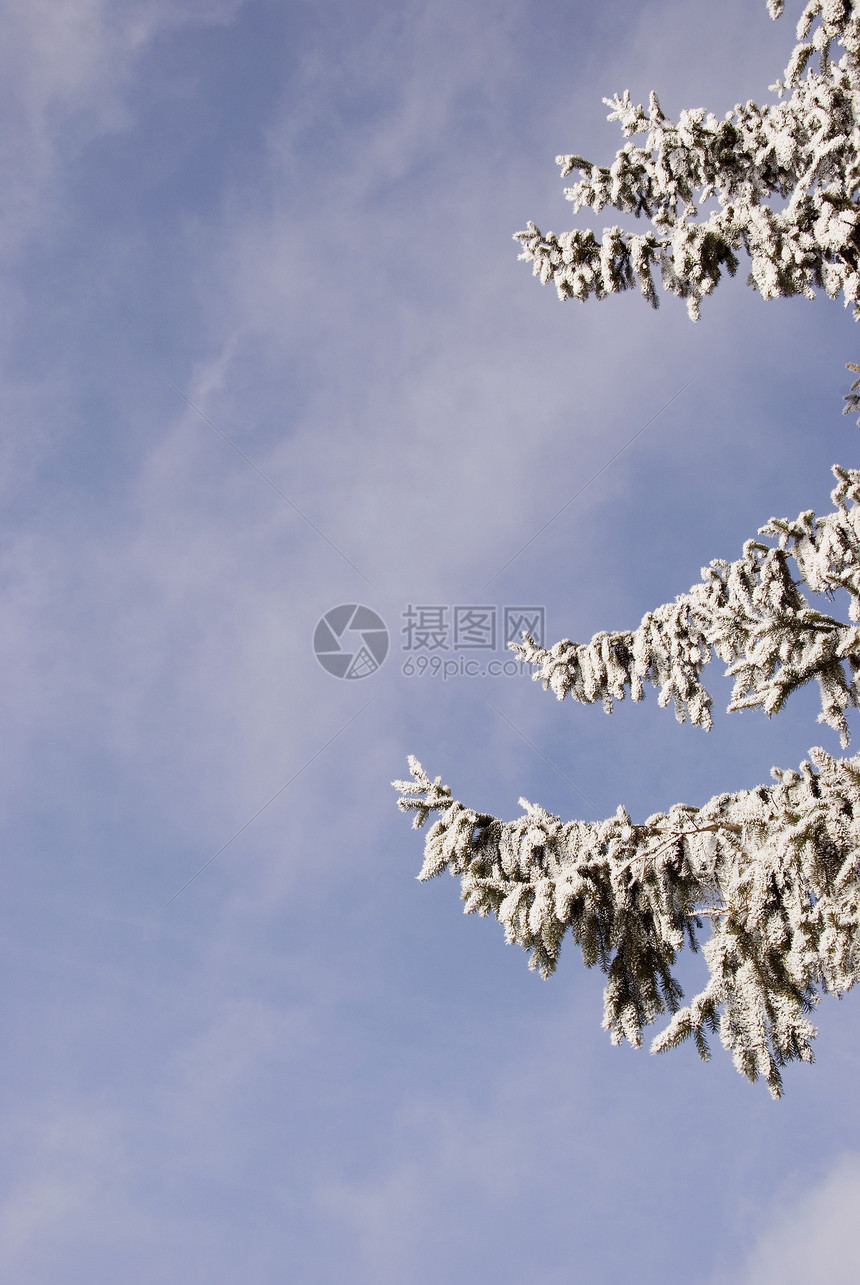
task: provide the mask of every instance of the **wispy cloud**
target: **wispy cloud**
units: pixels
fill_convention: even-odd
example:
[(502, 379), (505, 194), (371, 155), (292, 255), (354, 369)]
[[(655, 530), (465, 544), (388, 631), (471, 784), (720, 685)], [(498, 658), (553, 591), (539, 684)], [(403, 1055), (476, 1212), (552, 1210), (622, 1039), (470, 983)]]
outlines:
[(807, 1285), (811, 1281), (825, 1281), (830, 1285), (854, 1285), (857, 1275), (856, 1211), (860, 1202), (860, 1156), (848, 1153), (835, 1164), (824, 1179), (809, 1188), (803, 1195), (789, 1200), (768, 1219), (756, 1238), (754, 1246), (742, 1263), (734, 1265), (731, 1274), (718, 1279), (745, 1285), (772, 1285), (776, 1280), (785, 1285)]

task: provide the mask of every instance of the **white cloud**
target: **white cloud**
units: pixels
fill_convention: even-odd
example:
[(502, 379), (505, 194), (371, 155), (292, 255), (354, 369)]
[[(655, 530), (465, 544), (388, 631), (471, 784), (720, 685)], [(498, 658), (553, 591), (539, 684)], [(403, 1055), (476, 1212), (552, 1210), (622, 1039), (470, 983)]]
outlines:
[[(490, 1238), (502, 1278), (525, 1261), (502, 1244), (518, 1208), (539, 1225), (526, 1275), (536, 1285), (569, 1280), (570, 1251), (582, 1232), (592, 1280), (620, 1280), (636, 1253), (656, 1282), (671, 1224), (723, 1213), (728, 1169), (745, 1148), (759, 1098), (726, 1067), (627, 1058), (599, 1033), (599, 988), (572, 951), (556, 988), (543, 990), (491, 925), (462, 920), (454, 888), (417, 889), (420, 846), (386, 784), (413, 749), (467, 801), (512, 809), (520, 791), (552, 805), (553, 775), (470, 688), (397, 680), (399, 612), (410, 595), (470, 596), (701, 364), (702, 379), (487, 592), (495, 603), (526, 586), (549, 603), (552, 635), (624, 623), (690, 584), (707, 557), (734, 554), (771, 511), (772, 491), (788, 475), (811, 504), (795, 407), (787, 427), (751, 404), (767, 361), (818, 394), (826, 305), (804, 312), (804, 365), (778, 351), (799, 352), (798, 308), (769, 307), (766, 334), (741, 282), (729, 283), (697, 331), (670, 300), (655, 319), (636, 299), (563, 309), (516, 264), (511, 232), (529, 215), (567, 220), (552, 156), (579, 144), (634, 61), (645, 88), (684, 63), (705, 6), (650, 5), (635, 38), (612, 19), (599, 51), (568, 39), (577, 25), (538, 31), (535, 6), (504, 0), (470, 9), (439, 2), (330, 13), (289, 7), (288, 57), (258, 83), (252, 20), (278, 6), (251, 6), (236, 29), (236, 80), (200, 77), (198, 107), (229, 105), (245, 162), (194, 123), (206, 168), (180, 167), (176, 189), (143, 186), (139, 229), (109, 209), (87, 245), (76, 242), (81, 210), (71, 210), (67, 250), (99, 285), (92, 300), (75, 276), (66, 299), (33, 291), (35, 347), (0, 392), (13, 446), (1, 475), (13, 532), (0, 557), (4, 614), (0, 644), (3, 799), (14, 816), (2, 946), (16, 950), (7, 1037), (43, 1032), (49, 1056), (10, 1055), (5, 1073), (20, 1074), (20, 1121), (0, 1223), (21, 1279), (53, 1285), (75, 1273), (89, 1280), (284, 1280), (283, 1252), (307, 1247), (290, 1280), (476, 1280)], [(158, 85), (135, 77), (141, 55), (177, 26), (230, 21), (237, 2), (7, 4), (5, 62), (18, 125), (6, 157), (19, 183), (7, 243), (24, 241), (61, 209), (63, 167), (79, 153), (86, 188), (87, 141), (115, 130), (126, 176), (149, 146), (159, 152)], [(612, 802), (662, 772), (669, 803), (682, 793), (674, 775), (701, 750), (661, 711), (571, 712), (525, 683), (505, 689), (503, 706), (577, 781), (588, 772)], [(323, 610), (358, 596), (383, 612), (394, 637), (387, 668), (364, 689), (325, 676), (311, 655), (311, 630)], [(372, 590), (165, 384), (167, 375), (376, 582)], [(161, 905), (375, 693), (379, 699), (161, 916)], [(726, 1100), (730, 1140), (700, 1191), (696, 1166)], [(192, 68), (234, 55), (231, 40), (188, 40)], [(106, 1224), (122, 1264), (93, 1275)], [(618, 1203), (638, 1217), (626, 1248), (613, 1233)], [(763, 1145), (739, 1181), (753, 1189), (772, 1152)], [(709, 74), (715, 84), (732, 45), (723, 24)], [(274, 1265), (255, 1272), (247, 1256), (259, 1236)], [(826, 492), (829, 451), (817, 442), (815, 483)], [(664, 1217), (659, 1183), (678, 1187), (680, 1204)], [(559, 810), (582, 807), (562, 781)], [(181, 1265), (206, 1251), (208, 1270)], [(671, 1086), (685, 1083), (686, 1117)]]
[(839, 1161), (824, 1180), (808, 1190), (802, 1198), (789, 1199), (771, 1218), (742, 1267), (731, 1273), (731, 1279), (738, 1285), (808, 1285), (813, 1282), (829, 1285), (855, 1285), (860, 1275), (860, 1233), (858, 1229), (858, 1209), (860, 1205), (860, 1155), (848, 1154)]
[(125, 128), (130, 118), (125, 96), (139, 54), (158, 34), (188, 25), (230, 22), (245, 0), (187, 0), (174, 4), (156, 0), (130, 6), (114, 0), (71, 0), (59, 5), (49, 0), (10, 0), (0, 12), (0, 104), (4, 123), (0, 153), (5, 212), (0, 234), (0, 250), (7, 255), (41, 230), (57, 199), (56, 182), (79, 148), (97, 135)]

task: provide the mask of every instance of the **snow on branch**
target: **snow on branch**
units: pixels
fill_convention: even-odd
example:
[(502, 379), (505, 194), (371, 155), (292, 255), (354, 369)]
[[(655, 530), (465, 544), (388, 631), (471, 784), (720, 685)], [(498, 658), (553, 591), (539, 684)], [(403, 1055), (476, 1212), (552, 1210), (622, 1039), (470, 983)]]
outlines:
[[(466, 914), (494, 915), (504, 927), (506, 940), (530, 952), (529, 966), (547, 978), (556, 968), (563, 939), (569, 932), (588, 968), (597, 965), (606, 975), (603, 1024), (614, 1043), (641, 1044), (642, 1029), (666, 1013), (672, 1018), (651, 1043), (651, 1052), (663, 1052), (691, 1037), (704, 1060), (709, 1057), (708, 1033), (717, 1033), (741, 1073), (754, 1082), (761, 1075), (775, 1098), (782, 1093), (781, 1067), (794, 1060), (812, 1062), (815, 1028), (807, 1017), (823, 993), (842, 994), (856, 983), (860, 966), (860, 759), (837, 760), (816, 747), (798, 772), (773, 769), (774, 785), (715, 797), (702, 808), (678, 805), (635, 826), (623, 808), (605, 822), (564, 822), (522, 799), (525, 815), (508, 823), (468, 808), (410, 757), (411, 781), (393, 783), (401, 791), (400, 808), (416, 811), (416, 828), (437, 812), (426, 838), (421, 881), (447, 870), (459, 877)], [(683, 992), (671, 969), (684, 944), (702, 952), (710, 973), (706, 987), (682, 1008)], [(704, 919), (710, 922), (710, 938), (698, 942)]]
[[(811, 0), (798, 23), (796, 46), (783, 78), (771, 86), (780, 100), (772, 104), (740, 103), (721, 120), (702, 108), (683, 111), (676, 122), (665, 116), (653, 91), (647, 109), (633, 103), (628, 91), (605, 100), (626, 138), (645, 134), (644, 147), (627, 142), (610, 167), (598, 166), (576, 154), (556, 157), (563, 177), (578, 170), (582, 179), (564, 192), (577, 211), (586, 206), (598, 212), (608, 207), (649, 220), (653, 230), (635, 235), (614, 226), (597, 235), (590, 229), (544, 234), (532, 220), (515, 238), (542, 283), (553, 282), (560, 299), (599, 297), (637, 287), (654, 308), (659, 303), (652, 275), (658, 270), (664, 289), (686, 300), (691, 319), (698, 319), (701, 300), (718, 284), (724, 270), (734, 276), (742, 250), (750, 257), (749, 284), (767, 298), (800, 295), (813, 298), (818, 290), (855, 306), (855, 319), (860, 315), (860, 16), (848, 0)], [(699, 207), (709, 201), (717, 204), (706, 220), (698, 221)], [(768, 0), (771, 17), (780, 16), (782, 0)], [(838, 63), (830, 58), (834, 43), (844, 51)]]
[[(860, 629), (813, 608), (797, 586), (802, 582), (815, 593), (830, 596), (839, 588), (849, 592), (851, 622), (860, 620), (860, 471), (835, 468), (834, 512), (817, 519), (811, 509), (794, 520), (772, 518), (758, 533), (776, 539), (776, 547), (752, 539), (744, 545), (742, 557), (733, 563), (718, 559), (702, 570), (702, 581), (674, 601), (649, 612), (634, 631), (599, 632), (585, 645), (564, 639), (545, 650), (524, 633), (524, 642), (508, 644), (520, 658), (538, 668), (533, 677), (563, 700), (566, 695), (584, 704), (601, 701), (608, 713), (629, 689), (634, 702), (643, 699), (645, 681), (659, 689), (659, 705), (673, 703), (677, 719), (710, 729), (712, 698), (701, 681), (701, 672), (715, 653), (735, 680), (729, 711), (760, 706), (769, 716), (779, 711), (791, 693), (814, 678), (819, 683), (822, 711), (818, 719), (840, 733), (843, 746), (850, 742), (845, 710), (860, 705)], [(800, 579), (792, 577), (792, 562)]]
[[(670, 1020), (650, 1046), (659, 1053), (692, 1038), (702, 1058), (709, 1057), (708, 1035), (717, 1034), (740, 1072), (780, 1097), (785, 1064), (813, 1060), (810, 1013), (824, 993), (841, 995), (860, 975), (860, 758), (837, 760), (816, 747), (798, 772), (773, 769), (774, 784), (714, 797), (702, 808), (679, 804), (636, 825), (622, 808), (600, 823), (564, 822), (522, 799), (524, 815), (509, 823), (468, 808), (410, 758), (411, 780), (394, 783), (417, 828), (435, 816), (426, 836), (422, 881), (447, 870), (460, 879), (466, 914), (494, 915), (544, 978), (553, 973), (568, 932), (588, 965), (605, 972), (604, 1024), (614, 1042), (641, 1043), (643, 1029), (665, 1015)], [(860, 320), (860, 14), (850, 0), (809, 0), (797, 27), (797, 45), (771, 104), (741, 103), (722, 120), (699, 108), (668, 119), (653, 92), (646, 110), (625, 93), (606, 100), (627, 141), (608, 168), (574, 155), (557, 157), (563, 177), (577, 171), (580, 179), (565, 192), (575, 208), (610, 209), (651, 223), (637, 235), (617, 226), (544, 234), (532, 221), (515, 239), (541, 282), (554, 284), (560, 298), (588, 299), (635, 288), (656, 308), (655, 276), (698, 317), (701, 300), (748, 255), (751, 285), (765, 298), (796, 295), (842, 297)], [(848, 741), (846, 710), (860, 701), (860, 472), (835, 468), (834, 512), (769, 521), (735, 562), (713, 561), (690, 592), (646, 615), (636, 631), (600, 632), (585, 646), (565, 639), (546, 651), (527, 636), (512, 648), (558, 696), (585, 702), (642, 699), (646, 680), (658, 688), (660, 705), (673, 703), (677, 717), (708, 729), (712, 699), (700, 680), (703, 668), (716, 655), (735, 681), (730, 709), (759, 707), (772, 716), (796, 688), (815, 678), (821, 690), (821, 720)], [(684, 945), (704, 954), (708, 983), (687, 1005), (673, 968)], [(830, 598), (841, 588), (850, 596), (849, 625), (811, 606), (800, 587)], [(860, 378), (847, 398), (846, 412), (860, 412)], [(780, 17), (784, 0), (767, 0), (771, 18)]]

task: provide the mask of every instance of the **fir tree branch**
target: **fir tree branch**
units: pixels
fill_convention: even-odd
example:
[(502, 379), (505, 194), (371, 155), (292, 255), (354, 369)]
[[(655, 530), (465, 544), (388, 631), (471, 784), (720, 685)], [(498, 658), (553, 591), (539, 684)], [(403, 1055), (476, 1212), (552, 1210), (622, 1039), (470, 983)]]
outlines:
[[(438, 813), (425, 841), (425, 860), (418, 879), (427, 880), (446, 869), (460, 878), (465, 913), (496, 916), (509, 943), (521, 945), (530, 955), (529, 967), (548, 977), (556, 968), (562, 941), (569, 931), (588, 968), (597, 964), (606, 975), (603, 1024), (613, 1040), (640, 1046), (643, 1028), (669, 1013), (670, 1023), (651, 1043), (653, 1052), (662, 1052), (692, 1037), (702, 1058), (709, 1056), (707, 1032), (717, 1032), (739, 1071), (754, 1081), (761, 1075), (775, 1098), (782, 1092), (781, 1068), (793, 1060), (811, 1061), (815, 1029), (807, 1017), (823, 993), (841, 994), (852, 987), (860, 974), (860, 759), (837, 760), (816, 747), (798, 772), (773, 769), (774, 785), (715, 797), (701, 809), (678, 805), (635, 826), (622, 807), (607, 822), (566, 822), (521, 799), (526, 815), (507, 823), (465, 807), (410, 759), (411, 781), (393, 783), (402, 793), (399, 807)], [(711, 976), (704, 990), (682, 1008), (683, 992), (671, 969), (685, 941), (696, 951), (702, 918), (711, 919), (711, 935), (701, 948)]]
[[(508, 823), (468, 808), (410, 758), (411, 781), (396, 783), (417, 828), (436, 815), (426, 835), (422, 881), (447, 870), (459, 877), (466, 913), (495, 916), (544, 978), (555, 970), (562, 941), (569, 932), (587, 965), (606, 973), (603, 1022), (613, 1041), (640, 1044), (644, 1028), (666, 1013), (671, 1019), (650, 1045), (658, 1053), (692, 1038), (701, 1057), (710, 1057), (708, 1034), (717, 1034), (743, 1074), (782, 1094), (781, 1068), (793, 1060), (813, 1061), (811, 1011), (824, 993), (842, 994), (857, 982), (860, 964), (860, 758), (837, 760), (814, 748), (799, 772), (773, 770), (774, 785), (715, 797), (701, 809), (679, 804), (635, 826), (623, 808), (599, 824), (562, 820), (521, 799), (525, 815)], [(584, 300), (636, 288), (656, 308), (655, 273), (697, 320), (701, 301), (748, 255), (751, 285), (766, 298), (823, 292), (860, 312), (860, 16), (851, 0), (809, 0), (798, 25), (796, 46), (771, 104), (741, 103), (721, 121), (701, 108), (668, 119), (653, 93), (646, 112), (626, 92), (606, 101), (628, 141), (607, 168), (575, 155), (557, 157), (563, 175), (580, 174), (565, 194), (577, 210), (610, 208), (652, 224), (638, 235), (616, 226), (545, 235), (533, 221), (514, 237), (542, 283), (553, 282), (560, 297)], [(585, 646), (564, 639), (547, 651), (527, 636), (512, 650), (535, 667), (545, 687), (585, 703), (642, 697), (646, 680), (660, 689), (659, 704), (673, 703), (678, 718), (709, 728), (712, 699), (700, 680), (703, 668), (715, 655), (734, 679), (730, 709), (759, 707), (772, 716), (794, 690), (815, 677), (821, 687), (822, 720), (848, 741), (846, 708), (860, 705), (860, 628), (814, 609), (799, 588), (830, 597), (840, 588), (849, 595), (849, 621), (860, 622), (860, 472), (835, 468), (834, 512), (771, 520), (735, 562), (714, 561), (688, 593), (647, 614), (636, 630), (599, 633)], [(704, 919), (711, 933), (701, 945), (710, 979), (687, 1005), (672, 967), (686, 942), (695, 951)], [(846, 398), (845, 413), (860, 412), (860, 378)], [(771, 18), (780, 17), (784, 0), (767, 0)]]
[[(741, 558), (731, 564), (718, 559), (702, 570), (703, 580), (685, 594), (647, 614), (635, 631), (599, 632), (586, 645), (563, 639), (546, 650), (524, 633), (522, 643), (508, 644), (518, 657), (537, 668), (533, 677), (560, 699), (568, 697), (585, 704), (601, 701), (608, 713), (629, 691), (634, 702), (643, 699), (645, 681), (660, 689), (659, 705), (673, 703), (677, 719), (710, 729), (712, 699), (700, 678), (714, 654), (726, 664), (726, 674), (735, 679), (729, 711), (758, 707), (771, 716), (780, 710), (791, 693), (815, 678), (819, 683), (822, 711), (818, 719), (839, 732), (843, 746), (850, 741), (845, 709), (860, 706), (860, 628), (813, 609), (798, 587), (802, 582), (816, 594), (832, 595), (838, 588), (848, 591), (850, 620), (857, 621), (860, 609), (860, 471), (835, 468), (834, 511), (819, 519), (809, 510), (793, 521), (773, 518), (758, 532), (777, 540), (777, 547), (748, 540)], [(793, 562), (799, 579), (793, 579), (788, 563)]]
[[(652, 275), (658, 270), (664, 290), (686, 300), (691, 319), (698, 320), (701, 300), (715, 288), (725, 271), (734, 276), (742, 250), (750, 259), (748, 283), (766, 298), (799, 295), (814, 298), (818, 290), (855, 306), (855, 317), (860, 316), (860, 61), (860, 17), (846, 0), (812, 0), (798, 26), (798, 41), (783, 78), (770, 87), (779, 95), (773, 104), (741, 103), (721, 121), (702, 108), (682, 112), (676, 123), (663, 114), (657, 95), (651, 92), (648, 109), (634, 104), (628, 91), (605, 100), (626, 138), (645, 134), (644, 147), (628, 141), (608, 168), (574, 154), (556, 157), (563, 178), (575, 170), (584, 176), (564, 193), (576, 210), (610, 208), (650, 221), (653, 230), (637, 235), (613, 226), (598, 234), (589, 229), (544, 234), (532, 220), (514, 237), (542, 283), (553, 282), (559, 297), (583, 300), (637, 288), (654, 308), (659, 303)], [(698, 221), (700, 205), (716, 202), (706, 221)], [(837, 63), (830, 56), (834, 43), (845, 52)], [(771, 17), (777, 17), (783, 6), (770, 3)], [(817, 52), (818, 70), (810, 65)]]

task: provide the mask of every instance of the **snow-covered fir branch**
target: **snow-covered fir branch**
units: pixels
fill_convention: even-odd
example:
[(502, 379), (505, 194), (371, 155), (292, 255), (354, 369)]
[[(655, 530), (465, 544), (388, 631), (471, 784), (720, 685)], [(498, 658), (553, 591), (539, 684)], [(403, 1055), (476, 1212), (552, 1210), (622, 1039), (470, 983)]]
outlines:
[(716, 654), (735, 681), (729, 711), (760, 706), (769, 716), (779, 711), (791, 693), (814, 678), (821, 692), (820, 721), (839, 731), (844, 746), (850, 742), (845, 710), (860, 705), (860, 629), (812, 607), (798, 585), (830, 598), (838, 588), (848, 591), (850, 621), (860, 620), (860, 470), (832, 469), (838, 482), (831, 495), (835, 511), (817, 519), (811, 510), (793, 520), (772, 518), (758, 533), (776, 540), (775, 546), (751, 539), (736, 562), (717, 560), (702, 570), (702, 581), (678, 598), (646, 614), (636, 630), (597, 633), (586, 645), (563, 639), (548, 649), (539, 646), (525, 633), (523, 643), (509, 645), (519, 657), (537, 668), (533, 676), (560, 699), (569, 696), (584, 704), (600, 701), (608, 712), (629, 691), (634, 701), (642, 700), (646, 681), (659, 689), (659, 705), (673, 704), (677, 718), (710, 729), (712, 698), (701, 681), (702, 670)]
[[(650, 1046), (661, 1052), (691, 1037), (702, 1057), (709, 1057), (708, 1034), (716, 1033), (748, 1079), (764, 1078), (774, 1097), (782, 1093), (781, 1068), (792, 1060), (812, 1061), (810, 1012), (824, 992), (841, 994), (856, 983), (860, 961), (860, 758), (838, 760), (815, 748), (798, 772), (773, 769), (774, 785), (714, 797), (702, 808), (679, 804), (636, 825), (623, 809), (599, 824), (562, 820), (521, 799), (526, 814), (511, 823), (469, 809), (411, 758), (412, 781), (395, 783), (418, 828), (432, 816), (420, 879), (448, 870), (460, 878), (466, 913), (494, 914), (543, 977), (553, 973), (568, 930), (588, 965), (606, 973), (604, 1024), (614, 1041), (639, 1045), (644, 1027), (666, 1014), (670, 1022)], [(563, 176), (578, 170), (581, 179), (565, 193), (576, 207), (615, 210), (651, 222), (640, 235), (612, 227), (544, 235), (534, 223), (515, 236), (536, 274), (566, 298), (586, 299), (636, 287), (656, 307), (655, 273), (697, 320), (701, 300), (748, 255), (751, 285), (766, 298), (823, 292), (860, 310), (860, 16), (851, 0), (810, 0), (798, 25), (796, 46), (772, 104), (741, 103), (721, 121), (701, 108), (668, 119), (652, 93), (647, 111), (624, 93), (606, 101), (628, 140), (608, 169), (574, 155), (558, 157)], [(660, 705), (673, 704), (679, 720), (710, 727), (712, 699), (700, 679), (705, 665), (719, 657), (734, 682), (730, 709), (759, 707), (772, 716), (798, 687), (815, 678), (822, 694), (820, 719), (848, 741), (846, 710), (860, 705), (860, 471), (837, 469), (832, 514), (770, 520), (734, 562), (713, 561), (690, 592), (646, 615), (636, 630), (598, 633), (587, 645), (564, 640), (545, 650), (528, 637), (513, 648), (549, 689), (584, 703), (642, 698), (646, 681), (658, 688)], [(673, 966), (685, 943), (704, 954), (710, 979), (686, 1006)], [(831, 599), (839, 589), (848, 594), (850, 624), (812, 606), (802, 589)], [(846, 399), (846, 412), (860, 413), (860, 378)], [(772, 18), (781, 14), (784, 0), (767, 0)]]
[[(506, 823), (452, 799), (448, 788), (429, 778), (415, 758), (409, 760), (412, 780), (396, 782), (402, 810), (414, 811), (416, 829), (437, 813), (426, 837), (422, 881), (447, 870), (459, 877), (466, 914), (494, 915), (504, 927), (506, 940), (530, 952), (529, 966), (546, 978), (555, 970), (562, 941), (569, 931), (587, 967), (599, 966), (606, 975), (603, 1024), (613, 1042), (640, 1045), (643, 1028), (669, 1013), (670, 1023), (652, 1040), (651, 1051), (662, 1052), (692, 1037), (702, 1058), (709, 1058), (708, 1034), (716, 1032), (740, 1072), (753, 1081), (763, 1076), (773, 1097), (782, 1094), (781, 1068), (793, 1060), (812, 1061), (815, 1030), (808, 1015), (823, 993), (841, 994), (854, 986), (860, 967), (860, 759), (837, 760), (816, 747), (798, 772), (773, 770), (775, 785), (715, 797), (702, 808), (678, 805), (635, 826), (621, 806), (615, 817), (598, 823), (563, 822), (523, 799), (524, 816)], [(684, 944), (703, 953), (710, 975), (704, 989), (682, 1008), (683, 992), (671, 969)], [(710, 937), (700, 944), (703, 919), (710, 923)]]
[[(645, 134), (644, 146), (629, 141), (606, 168), (575, 154), (557, 157), (563, 177), (577, 170), (583, 177), (564, 193), (578, 211), (586, 205), (596, 212), (609, 208), (650, 220), (651, 229), (637, 235), (614, 225), (597, 234), (590, 229), (544, 234), (533, 221), (514, 237), (542, 283), (553, 282), (561, 299), (599, 297), (635, 287), (656, 308), (655, 271), (665, 290), (685, 299), (691, 317), (698, 320), (700, 301), (715, 288), (725, 270), (734, 276), (742, 250), (750, 257), (749, 282), (765, 299), (802, 294), (812, 299), (818, 289), (860, 310), (860, 19), (851, 0), (810, 0), (797, 27), (797, 45), (782, 78), (772, 86), (779, 101), (761, 106), (752, 101), (738, 105), (721, 120), (702, 107), (682, 112), (676, 122), (665, 116), (653, 91), (647, 108), (634, 104), (628, 91), (605, 101), (627, 138)], [(768, 0), (772, 18), (783, 12), (782, 0)], [(717, 206), (700, 222), (699, 207), (711, 200)]]

